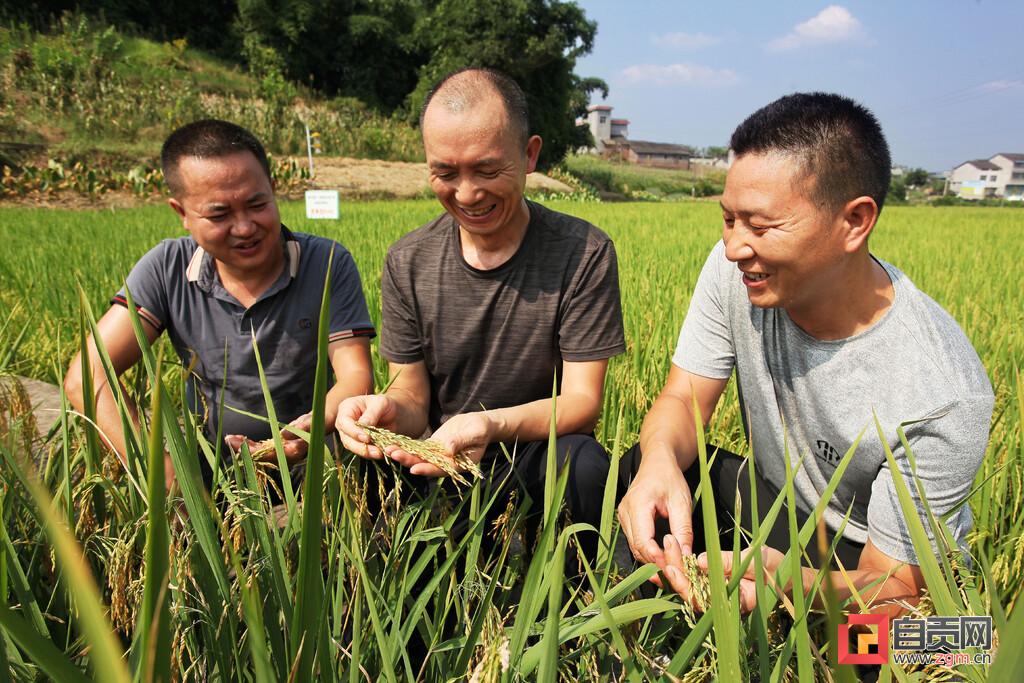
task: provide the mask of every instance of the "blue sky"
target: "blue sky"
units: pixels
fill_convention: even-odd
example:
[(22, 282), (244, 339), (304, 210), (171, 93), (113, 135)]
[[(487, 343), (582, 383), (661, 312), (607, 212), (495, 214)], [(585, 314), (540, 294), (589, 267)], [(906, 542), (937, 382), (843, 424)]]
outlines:
[(998, 152), (1024, 152), (1024, 2), (1008, 0), (895, 0), (891, 2), (762, 2), (731, 0), (697, 2), (578, 0), (589, 18), (599, 23), (594, 52), (578, 60), (576, 73), (605, 79), (611, 88), (608, 99), (594, 101), (614, 106), (613, 116), (630, 120), (629, 134), (632, 139), (681, 143), (694, 146), (725, 145), (734, 127), (757, 108), (791, 91), (823, 90), (842, 93), (868, 106), (879, 118), (890, 144), (894, 163), (940, 171), (969, 159), (986, 158)]

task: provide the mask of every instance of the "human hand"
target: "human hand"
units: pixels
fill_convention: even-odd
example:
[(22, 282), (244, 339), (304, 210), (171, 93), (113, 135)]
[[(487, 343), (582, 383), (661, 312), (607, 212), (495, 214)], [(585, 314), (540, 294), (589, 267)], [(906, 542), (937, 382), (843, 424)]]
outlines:
[[(739, 585), (740, 607), (743, 612), (751, 612), (757, 604), (756, 582), (756, 566), (755, 561), (751, 560), (741, 578)], [(773, 548), (763, 545), (760, 549), (762, 566), (766, 582), (775, 589), (774, 578), (785, 557), (783, 553)], [(723, 551), (722, 555), (724, 575), (727, 579), (732, 577), (734, 562), (737, 569), (751, 552), (752, 548), (745, 548), (737, 558), (732, 551)], [(708, 562), (706, 553), (702, 553), (698, 558), (698, 566), (707, 572)]]
[[(309, 434), (311, 427), (312, 416), (310, 412), (293, 419), (286, 427), (281, 430), (281, 436), (286, 459), (290, 462), (301, 460), (306, 456), (308, 449), (308, 442), (299, 434), (302, 432)], [(298, 431), (291, 431), (289, 427), (293, 427)]]
[(692, 528), (692, 502), (690, 490), (685, 478), (674, 461), (674, 457), (670, 456), (657, 465), (649, 459), (650, 465), (646, 468), (642, 465), (627, 493), (619, 504), (618, 515), (620, 523), (634, 557), (641, 562), (657, 564), (660, 568), (665, 569), (665, 554), (655, 538), (655, 522), (657, 517), (668, 518), (671, 533), (682, 554), (692, 554), (693, 533)]
[[(671, 588), (693, 604), (691, 586), (682, 569), (681, 558), (668, 550), (668, 537), (666, 537), (666, 552), (668, 563), (665, 574), (671, 584)], [(741, 577), (738, 585), (739, 605), (743, 613), (750, 613), (757, 605), (756, 576), (756, 565), (752, 559)], [(784, 557), (783, 553), (764, 545), (760, 550), (764, 574), (769, 582), (775, 575)], [(732, 576), (735, 562), (736, 568), (749, 556), (752, 549), (748, 548), (743, 550), (739, 556), (730, 551), (721, 551), (724, 577), (729, 580)], [(697, 569), (707, 575), (709, 568), (708, 553), (701, 553), (697, 558)], [(694, 606), (703, 609), (707, 608), (695, 604)]]
[(344, 447), (359, 456), (371, 459), (380, 459), (385, 456), (382, 449), (372, 444), (370, 436), (356, 422), (373, 426), (377, 426), (394, 431), (394, 426), (397, 419), (397, 404), (387, 395), (378, 394), (349, 397), (340, 403), (335, 426)]
[[(247, 444), (253, 459), (259, 461), (276, 462), (277, 458), (276, 451), (272, 439), (258, 442), (243, 435), (232, 434), (224, 437), (225, 444), (234, 452), (239, 452), (243, 444)], [(290, 463), (301, 460), (307, 452), (308, 444), (296, 435), (282, 429), (282, 446), (286, 460)]]
[(165, 487), (166, 492), (169, 498), (171, 496), (176, 482), (176, 476), (175, 471), (170, 453), (165, 451), (164, 456), (164, 465)]
[[(485, 411), (460, 414), (448, 419), (429, 439), (444, 446), (452, 460), (456, 454), (460, 453), (474, 462), (479, 463), (491, 441), (496, 426), (489, 413)], [(416, 456), (396, 447), (388, 447), (387, 452), (388, 456), (409, 469), (412, 474), (437, 477), (447, 475), (444, 470)]]

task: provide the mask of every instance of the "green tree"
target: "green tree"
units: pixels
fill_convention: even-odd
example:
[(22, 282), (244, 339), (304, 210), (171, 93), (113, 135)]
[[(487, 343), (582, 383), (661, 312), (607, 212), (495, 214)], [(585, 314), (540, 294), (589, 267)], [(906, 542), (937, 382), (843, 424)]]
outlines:
[(888, 204), (901, 204), (906, 202), (908, 198), (907, 193), (907, 184), (903, 176), (892, 176), (885, 202)]
[(104, 26), (111, 25), (161, 41), (185, 38), (189, 44), (226, 58), (237, 57), (240, 44), (232, 28), (237, 6), (236, 0), (175, 0), (175, 2), (147, 3), (134, 0), (93, 0), (89, 2), (74, 0), (37, 0), (30, 3), (0, 2), (0, 21), (27, 24), (40, 31), (49, 31), (64, 13), (74, 12), (90, 16)]
[(903, 176), (903, 179), (907, 187), (923, 187), (929, 183), (930, 175), (928, 171), (922, 168), (915, 168), (907, 171)]
[(597, 24), (587, 19), (583, 10), (573, 3), (559, 0), (511, 0), (500, 3), (468, 3), (461, 0), (441, 0), (428, 3), (430, 10), (422, 15), (415, 29), (416, 44), (431, 57), (419, 71), (419, 82), (407, 101), (411, 118), (415, 118), (430, 87), (445, 74), (460, 68), (476, 66), (500, 69), (516, 80), (527, 94), (533, 131), (544, 138), (540, 164), (543, 169), (561, 160), (569, 150), (589, 144), (589, 131), (574, 120), (585, 113), (590, 93), (598, 90), (607, 96), (607, 85), (599, 79), (578, 77), (574, 72), (576, 59), (592, 50)]
[(729, 149), (728, 147), (716, 146), (709, 146), (704, 151), (705, 157), (719, 159), (727, 158)]
[(326, 94), (354, 97), (378, 109), (391, 111), (400, 106), (417, 83), (417, 69), (427, 57), (417, 52), (411, 38), (416, 19), (423, 10), (419, 0), (238, 0), (237, 28), (244, 38), (248, 54), (256, 53), (256, 45), (280, 55), (284, 76), (307, 84)]

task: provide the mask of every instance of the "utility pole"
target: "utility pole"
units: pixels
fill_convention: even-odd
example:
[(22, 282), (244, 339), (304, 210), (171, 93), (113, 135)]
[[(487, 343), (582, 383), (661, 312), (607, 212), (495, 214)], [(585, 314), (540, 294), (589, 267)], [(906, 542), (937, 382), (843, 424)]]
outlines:
[(304, 124), (306, 136), (308, 161), (310, 172), (310, 176), (312, 179), (315, 175), (313, 159), (313, 149), (312, 136), (308, 124)]

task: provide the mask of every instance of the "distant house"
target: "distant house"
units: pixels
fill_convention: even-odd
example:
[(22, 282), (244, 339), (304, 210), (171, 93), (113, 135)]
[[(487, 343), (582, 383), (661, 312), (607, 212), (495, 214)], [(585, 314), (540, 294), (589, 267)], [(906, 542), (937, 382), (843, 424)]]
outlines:
[(1000, 167), (997, 182), (1002, 188), (1001, 195), (1007, 200), (1024, 200), (1024, 153), (999, 153), (990, 158), (990, 161)]
[(965, 162), (955, 167), (949, 175), (950, 191), (965, 199), (1004, 198), (1010, 200), (1024, 200), (1024, 153), (999, 153), (987, 159), (978, 159)]
[(616, 119), (611, 117), (612, 107), (607, 105), (590, 105), (588, 109), (587, 123), (595, 142), (594, 151), (603, 156), (643, 165), (683, 168), (690, 168), (690, 159), (695, 155), (692, 149), (683, 145), (632, 140), (628, 136), (628, 128), (630, 121), (626, 119)]
[[(592, 105), (588, 107), (588, 114), (586, 122), (594, 139), (596, 151), (600, 154), (604, 152), (605, 146), (605, 141), (610, 140), (612, 136), (612, 132), (611, 115), (612, 107), (605, 105)], [(623, 128), (628, 128), (628, 120), (625, 127), (619, 126), (620, 135)]]
[(676, 144), (623, 139), (606, 141), (606, 152), (610, 156), (632, 163), (643, 165), (684, 168), (688, 169), (693, 152), (689, 147)]
[(691, 167), (695, 166), (704, 167), (719, 170), (728, 170), (732, 164), (728, 157), (694, 157), (690, 159)]

